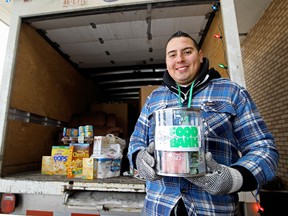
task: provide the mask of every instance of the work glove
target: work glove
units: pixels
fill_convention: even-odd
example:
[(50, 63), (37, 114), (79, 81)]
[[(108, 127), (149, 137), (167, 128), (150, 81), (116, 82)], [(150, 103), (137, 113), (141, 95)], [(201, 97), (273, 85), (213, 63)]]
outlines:
[(209, 173), (203, 176), (198, 176), (186, 178), (187, 179), (191, 182), (204, 190), (209, 193), (213, 195), (220, 195), (232, 193), (238, 191), (241, 187), (243, 183), (243, 178), (240, 172), (236, 169), (219, 164), (212, 158), (212, 154), (208, 151), (205, 156), (206, 160), (207, 167), (210, 168), (210, 169), (212, 173)]
[(155, 160), (153, 156), (152, 156), (154, 153), (155, 145), (153, 141), (146, 149), (141, 149), (138, 153), (136, 157), (136, 165), (139, 177), (143, 179), (152, 181), (161, 179), (161, 177), (155, 173), (154, 167), (155, 165)]

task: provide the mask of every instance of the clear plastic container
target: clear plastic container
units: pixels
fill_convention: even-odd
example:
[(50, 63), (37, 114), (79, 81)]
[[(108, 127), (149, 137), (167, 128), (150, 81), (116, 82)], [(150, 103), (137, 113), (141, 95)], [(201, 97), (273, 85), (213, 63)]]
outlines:
[(199, 175), (203, 175), (207, 173), (205, 158), (205, 146), (203, 130), (203, 122), (199, 110), (188, 108), (168, 108), (155, 111), (154, 113), (155, 121), (155, 148), (156, 174), (164, 176), (170, 176), (189, 177)]

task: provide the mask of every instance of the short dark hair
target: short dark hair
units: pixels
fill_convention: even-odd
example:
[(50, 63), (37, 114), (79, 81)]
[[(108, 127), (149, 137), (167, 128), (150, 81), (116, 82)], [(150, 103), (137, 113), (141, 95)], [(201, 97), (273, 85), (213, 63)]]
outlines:
[(178, 31), (171, 36), (168, 40), (166, 44), (166, 48), (167, 46), (167, 45), (173, 38), (180, 37), (185, 37), (190, 38), (198, 51), (200, 50), (199, 46), (195, 39), (191, 37), (188, 33), (183, 32), (179, 30), (180, 31)]

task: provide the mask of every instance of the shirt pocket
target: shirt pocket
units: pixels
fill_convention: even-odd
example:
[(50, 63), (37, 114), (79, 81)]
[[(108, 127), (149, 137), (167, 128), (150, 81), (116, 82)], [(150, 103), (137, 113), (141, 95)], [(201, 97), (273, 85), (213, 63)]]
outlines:
[(201, 114), (203, 118), (204, 124), (204, 135), (210, 137), (220, 137), (224, 139), (233, 139), (233, 122), (236, 115), (236, 111), (232, 104), (224, 101), (205, 101), (201, 106)]

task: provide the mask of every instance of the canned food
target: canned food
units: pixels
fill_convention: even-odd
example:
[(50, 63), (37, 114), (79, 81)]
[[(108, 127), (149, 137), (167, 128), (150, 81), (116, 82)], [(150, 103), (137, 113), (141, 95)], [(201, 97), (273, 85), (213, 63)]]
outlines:
[(78, 131), (79, 132), (78, 136), (81, 136), (85, 137), (85, 126), (79, 126)]
[(155, 149), (156, 171), (157, 174), (167, 176), (179, 176), (186, 177), (206, 174), (206, 164), (204, 156), (205, 154), (205, 148), (204, 141), (202, 120), (200, 116), (200, 112), (194, 109), (188, 108), (169, 108), (155, 111), (154, 115), (155, 117)]
[(89, 138), (93, 137), (93, 126), (91, 125), (86, 125), (85, 128), (85, 137)]

